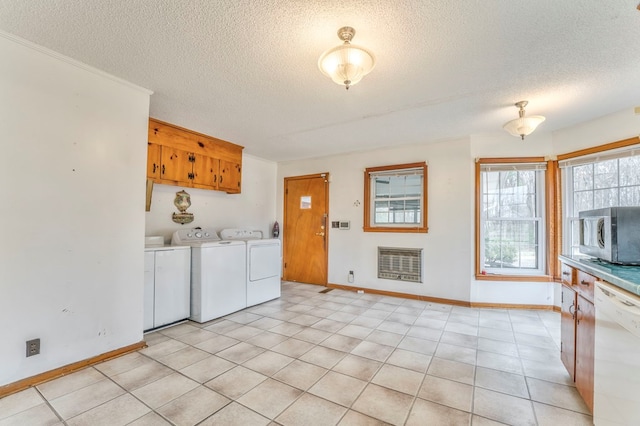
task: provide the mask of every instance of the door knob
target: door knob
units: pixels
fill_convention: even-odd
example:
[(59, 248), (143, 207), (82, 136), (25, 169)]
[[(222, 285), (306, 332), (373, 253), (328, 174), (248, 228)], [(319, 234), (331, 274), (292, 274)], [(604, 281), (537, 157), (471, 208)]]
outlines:
[(320, 236), (324, 237), (325, 233), (323, 232), (319, 232), (315, 233), (316, 236)]

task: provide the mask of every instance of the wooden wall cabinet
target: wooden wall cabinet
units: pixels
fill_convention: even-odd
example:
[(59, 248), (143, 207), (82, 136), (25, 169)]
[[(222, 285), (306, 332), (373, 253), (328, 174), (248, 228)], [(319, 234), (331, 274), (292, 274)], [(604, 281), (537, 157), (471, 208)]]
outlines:
[(562, 268), (561, 333), (561, 359), (575, 383), (576, 387), (589, 409), (593, 412), (595, 324), (595, 309), (593, 301), (593, 292), (596, 278), (584, 272), (563, 263)]
[(242, 151), (243, 147), (150, 118), (149, 123), (147, 177), (157, 183), (224, 191), (228, 193), (241, 193)]

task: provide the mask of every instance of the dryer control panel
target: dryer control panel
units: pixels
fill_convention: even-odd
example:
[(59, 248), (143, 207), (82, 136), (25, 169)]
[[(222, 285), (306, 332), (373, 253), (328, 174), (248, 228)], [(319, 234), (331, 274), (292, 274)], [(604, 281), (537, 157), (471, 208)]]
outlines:
[(221, 238), (224, 240), (251, 240), (262, 239), (263, 235), (262, 231), (258, 230), (240, 229), (223, 229), (220, 233)]

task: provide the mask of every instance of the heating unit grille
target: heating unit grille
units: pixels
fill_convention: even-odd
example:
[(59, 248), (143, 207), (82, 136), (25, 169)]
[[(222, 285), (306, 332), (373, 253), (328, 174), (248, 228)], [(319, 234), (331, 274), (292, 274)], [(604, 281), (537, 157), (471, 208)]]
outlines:
[(400, 248), (378, 247), (378, 278), (421, 283), (422, 281), (422, 248)]

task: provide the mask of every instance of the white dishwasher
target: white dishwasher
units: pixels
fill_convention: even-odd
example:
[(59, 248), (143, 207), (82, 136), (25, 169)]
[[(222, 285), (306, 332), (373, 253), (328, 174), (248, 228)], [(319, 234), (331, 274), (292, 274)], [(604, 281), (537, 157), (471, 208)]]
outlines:
[(594, 369), (594, 424), (598, 426), (611, 425), (640, 425), (640, 297), (605, 282), (595, 281), (595, 305), (596, 315)]

